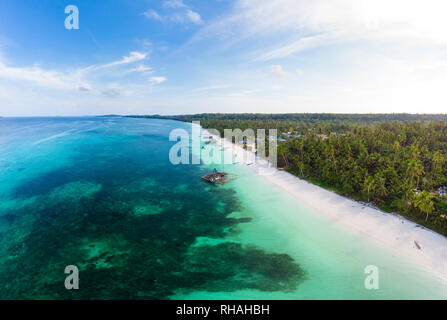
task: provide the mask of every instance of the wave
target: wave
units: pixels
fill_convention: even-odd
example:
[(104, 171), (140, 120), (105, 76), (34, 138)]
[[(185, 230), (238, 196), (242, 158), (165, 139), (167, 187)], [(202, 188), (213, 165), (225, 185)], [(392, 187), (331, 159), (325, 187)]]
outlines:
[(38, 145), (45, 142), (56, 139), (62, 137), (67, 136), (73, 134), (74, 131), (76, 131), (75, 129), (71, 129), (58, 134), (54, 135), (51, 136), (40, 140), (32, 144), (33, 145)]

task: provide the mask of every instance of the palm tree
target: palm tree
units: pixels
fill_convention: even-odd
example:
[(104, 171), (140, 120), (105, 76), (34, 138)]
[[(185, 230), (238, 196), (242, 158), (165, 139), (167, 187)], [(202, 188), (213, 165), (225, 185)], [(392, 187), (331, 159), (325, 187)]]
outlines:
[(424, 168), (420, 161), (414, 160), (410, 160), (408, 164), (407, 172), (410, 174), (411, 180), (412, 181), (414, 181), (414, 178), (417, 177), (417, 181), (416, 188), (420, 187), (419, 186), (419, 182), (420, 178), (421, 175), (425, 174)]
[(304, 177), (304, 173), (303, 171), (305, 167), (304, 163), (300, 161), (298, 161), (297, 160), (296, 165), (299, 169), (300, 171), (300, 176), (303, 177)]
[(401, 182), (401, 187), (403, 198), (405, 201), (407, 205), (407, 208), (411, 207), (411, 204), (413, 200), (415, 195), (414, 192), (411, 181), (407, 178)]
[(370, 200), (370, 192), (375, 190), (375, 184), (374, 177), (372, 176), (368, 176), (365, 178), (363, 190), (367, 192), (368, 199), (368, 203)]
[(383, 174), (377, 173), (375, 176), (374, 181), (375, 179), (375, 188), (377, 196), (383, 198), (387, 195), (386, 180), (386, 178), (381, 175)]
[(283, 157), (285, 164), (286, 168), (289, 167), (289, 161), (288, 154), (289, 150), (288, 145), (287, 143), (281, 143), (283, 144), (279, 144), (277, 148), (277, 153)]
[(429, 220), (428, 219), (428, 215), (432, 213), (434, 209), (434, 201), (433, 203), (434, 196), (425, 190), (419, 194), (418, 193), (415, 197), (414, 206), (423, 212), (426, 213), (426, 217), (425, 221)]
[(395, 165), (400, 147), (401, 147), (399, 141), (395, 141), (393, 146), (394, 154), (393, 163), (393, 167), (394, 169)]
[(437, 151), (433, 154), (432, 159), (432, 172), (431, 172), (433, 179), (434, 184), (436, 184), (437, 180), (438, 180), (442, 173), (442, 170), (445, 159), (443, 155), (440, 151)]

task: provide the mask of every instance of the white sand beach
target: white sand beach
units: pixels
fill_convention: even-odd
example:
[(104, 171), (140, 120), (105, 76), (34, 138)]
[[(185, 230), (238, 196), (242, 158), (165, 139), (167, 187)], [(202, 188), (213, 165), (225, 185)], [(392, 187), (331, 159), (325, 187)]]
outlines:
[(229, 141), (215, 137), (217, 144), (222, 145), (229, 153), (232, 149), (236, 161), (243, 165), (247, 165), (266, 180), (280, 188), (305, 204), (332, 218), (337, 222), (355, 230), (375, 240), (379, 243), (408, 257), (418, 264), (423, 265), (427, 272), (432, 272), (447, 282), (447, 238), (435, 232), (425, 228), (398, 215), (385, 212), (364, 204), (347, 198), (300, 179), (290, 173), (267, 167), (265, 160), (258, 160), (253, 152), (245, 150), (240, 146), (234, 144)]

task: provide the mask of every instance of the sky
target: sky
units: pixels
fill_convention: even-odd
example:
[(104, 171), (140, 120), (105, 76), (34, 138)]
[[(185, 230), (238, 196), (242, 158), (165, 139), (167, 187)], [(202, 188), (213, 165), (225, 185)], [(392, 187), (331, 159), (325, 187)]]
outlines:
[[(120, 114), (186, 114), (212, 112), (308, 113), (313, 112), (340, 113), (447, 113), (447, 2), (442, 0), (161, 0), (0, 0), (0, 116), (58, 116)], [(65, 8), (70, 5), (77, 6), (79, 13), (79, 29), (67, 29)]]

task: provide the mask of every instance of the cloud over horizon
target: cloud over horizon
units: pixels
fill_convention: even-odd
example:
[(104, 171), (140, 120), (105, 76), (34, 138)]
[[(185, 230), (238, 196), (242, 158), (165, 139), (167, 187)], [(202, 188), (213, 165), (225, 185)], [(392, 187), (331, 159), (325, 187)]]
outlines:
[(192, 23), (199, 25), (203, 23), (202, 19), (199, 13), (194, 11), (187, 5), (181, 0), (166, 0), (162, 2), (163, 8), (167, 9), (165, 14), (161, 14), (152, 8), (142, 13), (146, 18), (156, 20), (162, 22)]

